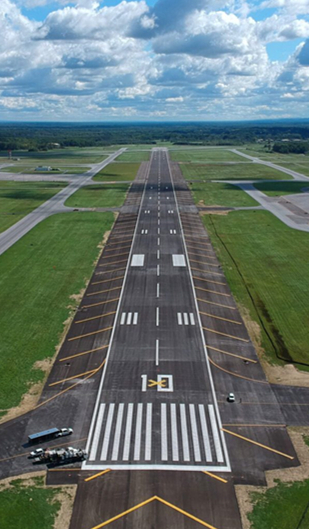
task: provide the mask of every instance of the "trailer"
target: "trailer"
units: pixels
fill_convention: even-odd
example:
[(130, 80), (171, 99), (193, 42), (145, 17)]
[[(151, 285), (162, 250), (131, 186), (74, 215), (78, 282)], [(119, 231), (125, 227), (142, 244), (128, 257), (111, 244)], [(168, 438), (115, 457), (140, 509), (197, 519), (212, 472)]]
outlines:
[(48, 449), (38, 456), (34, 458), (33, 463), (36, 464), (41, 464), (43, 463), (54, 466), (78, 461), (82, 461), (87, 458), (87, 454), (85, 450), (78, 448), (69, 447), (65, 448)]
[(28, 436), (28, 442), (32, 444), (33, 443), (45, 441), (55, 438), (60, 431), (60, 429), (56, 428), (49, 428), (51, 429), (44, 430), (40, 432), (35, 433)]

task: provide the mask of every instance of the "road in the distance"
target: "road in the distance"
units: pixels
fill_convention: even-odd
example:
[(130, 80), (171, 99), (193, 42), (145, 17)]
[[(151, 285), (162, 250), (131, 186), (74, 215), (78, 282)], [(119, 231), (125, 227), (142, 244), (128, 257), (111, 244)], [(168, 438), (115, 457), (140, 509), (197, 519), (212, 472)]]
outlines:
[(203, 336), (201, 330), (186, 250), (166, 152), (162, 150), (154, 150), (137, 223), (125, 280), (104, 373), (101, 383), (87, 444), (88, 460), (83, 464), (83, 469), (160, 469), (230, 471), (230, 466), (215, 395)]

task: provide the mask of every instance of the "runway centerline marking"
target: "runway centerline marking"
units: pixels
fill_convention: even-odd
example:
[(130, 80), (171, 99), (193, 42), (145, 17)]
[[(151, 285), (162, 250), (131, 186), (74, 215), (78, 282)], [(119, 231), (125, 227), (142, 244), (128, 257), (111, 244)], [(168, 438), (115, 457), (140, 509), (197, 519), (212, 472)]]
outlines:
[(159, 364), (159, 341), (157, 338), (156, 343), (156, 352), (155, 363), (157, 367)]

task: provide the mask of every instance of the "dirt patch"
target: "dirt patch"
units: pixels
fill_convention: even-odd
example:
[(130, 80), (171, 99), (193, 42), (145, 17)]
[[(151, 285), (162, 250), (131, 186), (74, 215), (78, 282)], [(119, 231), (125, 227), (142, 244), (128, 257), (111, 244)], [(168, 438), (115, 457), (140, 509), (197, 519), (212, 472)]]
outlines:
[(250, 496), (252, 492), (266, 492), (267, 489), (275, 487), (277, 483), (275, 480), (279, 480), (283, 482), (289, 482), (302, 481), (309, 478), (309, 447), (305, 444), (303, 436), (305, 435), (309, 435), (309, 427), (290, 427), (288, 431), (300, 462), (300, 466), (291, 468), (268, 471), (265, 474), (267, 485), (266, 487), (258, 487), (252, 486), (236, 485), (235, 489), (241, 516), (242, 524), (243, 529), (251, 529), (251, 524), (246, 516), (252, 511), (253, 505)]
[(42, 477), (46, 476), (46, 471), (38, 471), (36, 472), (35, 472), (23, 474), (19, 476), (9, 477), (1, 480), (0, 483), (0, 491), (11, 488), (12, 486), (12, 482), (17, 480), (18, 479), (22, 479), (23, 481), (23, 486), (26, 487), (35, 486), (36, 484), (35, 478)]

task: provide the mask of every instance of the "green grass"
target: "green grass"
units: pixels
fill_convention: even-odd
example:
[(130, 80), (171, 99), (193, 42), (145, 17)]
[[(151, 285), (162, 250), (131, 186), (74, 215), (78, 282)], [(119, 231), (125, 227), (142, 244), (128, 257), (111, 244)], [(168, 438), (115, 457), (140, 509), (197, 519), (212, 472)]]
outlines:
[(297, 193), (301, 193), (302, 189), (309, 188), (309, 181), (307, 185), (306, 182), (287, 181), (285, 182), (264, 182), (255, 184), (256, 188), (264, 193), (268, 196), (280, 196), (292, 194)]
[(254, 206), (258, 205), (257, 202), (248, 195), (242, 190), (236, 186), (227, 183), (211, 182), (202, 183), (198, 182), (194, 182), (190, 186), (195, 203), (199, 205), (214, 206), (216, 205), (221, 206), (231, 207)]
[(212, 164), (181, 164), (180, 167), (185, 178), (189, 180), (193, 179), (210, 180), (252, 180), (256, 179), (287, 180), (292, 179), (289, 175), (263, 165), (250, 163), (243, 163), (226, 165)]
[(0, 232), (1, 232), (7, 229), (41, 204), (53, 196), (66, 186), (66, 183), (44, 182), (26, 182), (0, 181)]
[(36, 165), (55, 165), (58, 163), (77, 164), (86, 163), (97, 163), (104, 160), (107, 157), (104, 153), (104, 149), (93, 148), (68, 148), (64, 149), (55, 149), (48, 151), (39, 151), (35, 152), (21, 151), (14, 151), (12, 161), (15, 162), (14, 158), (20, 158), (20, 160), (17, 164), (23, 164), (27, 161), (27, 166), (30, 162)]
[(134, 180), (140, 165), (139, 163), (119, 163), (115, 162), (110, 164), (96, 175), (94, 178), (95, 181), (125, 181)]
[(226, 149), (218, 148), (199, 148), (197, 149), (188, 149), (170, 150), (170, 156), (173, 161), (186, 162), (225, 162), (242, 161), (242, 157)]
[(303, 435), (303, 438), (306, 445), (309, 446), (309, 436), (305, 435)]
[(148, 161), (150, 158), (150, 151), (148, 151), (142, 150), (144, 151), (136, 151), (126, 152), (117, 158), (117, 161), (124, 162), (137, 162)]
[(21, 480), (13, 480), (9, 488), (0, 490), (0, 511), (1, 529), (53, 529), (56, 516), (60, 508), (60, 503), (55, 497), (60, 489), (43, 487), (43, 478), (32, 478), (33, 484), (29, 486)]
[(203, 220), (211, 236), (233, 293), (238, 302), (249, 309), (251, 318), (259, 324), (264, 324), (266, 331), (262, 329), (262, 344), (269, 361), (281, 363), (276, 356), (276, 352), (286, 360), (292, 359), (296, 362), (309, 364), (309, 333), (308, 322), (309, 312), (308, 307), (309, 285), (309, 237), (307, 233), (290, 229), (268, 211), (241, 211), (231, 212), (227, 216), (205, 215)]
[(121, 206), (125, 199), (129, 186), (128, 184), (100, 184), (94, 185), (86, 186), (76, 192), (66, 201), (65, 205), (71, 207), (114, 207)]
[(13, 166), (2, 169), (3, 172), (10, 173), (14, 173), (21, 174), (19, 173), (34, 174), (55, 175), (64, 173), (71, 174), (81, 174), (85, 172), (91, 168), (89, 167), (71, 167), (58, 165), (50, 166), (54, 169), (51, 171), (45, 171), (35, 170), (36, 165), (28, 166), (21, 165), (19, 166)]
[(306, 516), (302, 519), (308, 506), (309, 494), (309, 479), (302, 482), (284, 483), (279, 481), (277, 485), (263, 493), (251, 492), (251, 498), (254, 503), (253, 511), (247, 515), (250, 521), (252, 529), (309, 529), (309, 509)]
[(23, 394), (27, 392), (29, 382), (36, 382), (43, 379), (42, 370), (33, 369), (34, 362), (53, 356), (63, 329), (63, 322), (67, 319), (70, 312), (67, 306), (75, 304), (69, 296), (79, 293), (92, 273), (94, 261), (99, 254), (98, 246), (105, 232), (110, 229), (114, 218), (112, 213), (84, 212), (78, 212), (67, 214), (61, 214), (50, 217), (38, 225), (0, 257), (0, 305), (2, 309), (0, 317), (1, 339), (0, 374), (0, 411), (18, 405)]

